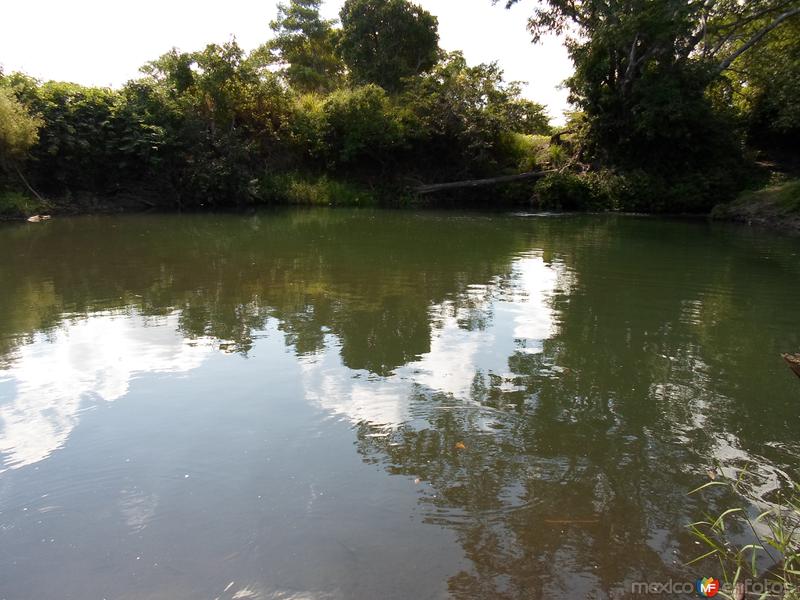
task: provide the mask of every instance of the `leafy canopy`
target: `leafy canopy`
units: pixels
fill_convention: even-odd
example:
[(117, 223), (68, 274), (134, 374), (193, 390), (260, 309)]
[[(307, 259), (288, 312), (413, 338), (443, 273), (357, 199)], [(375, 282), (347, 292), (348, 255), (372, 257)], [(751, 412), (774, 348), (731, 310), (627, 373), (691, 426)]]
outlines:
[(427, 71), (436, 64), (438, 49), (438, 19), (419, 6), (405, 0), (346, 0), (340, 13), (342, 27), (340, 47), (342, 56), (354, 80), (359, 84), (374, 83), (394, 92), (400, 88), (404, 79)]
[(31, 115), (17, 99), (12, 89), (0, 86), (0, 167), (9, 168), (11, 164), (19, 162), (26, 158), (30, 149), (37, 141), (42, 122), (39, 117)]
[(795, 145), (800, 133), (800, 29), (800, 18), (796, 18), (765, 36), (760, 51), (743, 53), (726, 73), (724, 90), (747, 121), (751, 136), (770, 145), (775, 144)]
[(278, 17), (269, 24), (275, 36), (265, 47), (270, 54), (272, 59), (282, 65), (282, 73), (291, 86), (302, 92), (325, 92), (336, 88), (341, 82), (343, 71), (343, 65), (336, 53), (336, 42), (337, 32), (333, 29), (334, 21), (323, 19), (320, 14), (321, 0), (292, 0), (287, 4), (282, 3), (278, 5)]
[[(702, 182), (706, 202), (720, 201), (721, 189), (741, 173), (743, 137), (730, 96), (718, 90), (735, 66), (774, 32), (799, 17), (800, 5), (797, 0), (585, 0), (542, 0), (531, 17), (528, 24), (535, 41), (548, 32), (567, 34), (567, 47), (576, 69), (568, 83), (572, 101), (585, 113), (586, 131), (583, 150), (586, 157), (627, 170), (641, 169), (667, 179), (671, 187), (679, 179), (689, 177)], [(783, 60), (781, 54), (772, 56), (771, 61)], [(507, 7), (519, 0), (508, 0)]]
[(520, 98), (519, 83), (504, 81), (502, 71), (496, 63), (469, 66), (461, 51), (445, 54), (431, 72), (409, 83), (403, 99), (416, 117), (416, 137), (425, 142), (420, 144), (419, 152), (429, 152), (431, 161), (462, 163), (466, 169), (489, 172), (496, 167), (504, 137), (511, 133), (546, 133), (549, 129), (547, 117), (542, 106)]

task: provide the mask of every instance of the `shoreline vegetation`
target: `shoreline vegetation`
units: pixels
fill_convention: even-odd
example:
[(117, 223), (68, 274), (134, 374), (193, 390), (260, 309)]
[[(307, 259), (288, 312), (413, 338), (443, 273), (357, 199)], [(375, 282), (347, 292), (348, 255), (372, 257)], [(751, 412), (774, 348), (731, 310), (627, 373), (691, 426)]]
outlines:
[[(783, 0), (722, 3), (635, 0), (629, 10), (599, 2), (546, 1), (528, 20), (534, 41), (548, 33), (563, 33), (576, 71), (566, 83), (575, 109), (563, 127), (554, 128), (543, 106), (522, 97), (520, 82), (507, 82), (497, 64), (470, 65), (461, 53), (440, 50), (437, 18), (408, 0), (346, 0), (337, 22), (321, 18), (319, 0), (291, 0), (279, 6), (269, 42), (247, 53), (234, 40), (190, 53), (174, 49), (142, 67), (142, 76), (117, 90), (38, 80), (21, 73), (0, 73), (0, 220), (47, 213), (68, 214), (116, 211), (242, 209), (276, 205), (525, 208), (550, 211), (607, 211), (708, 216), (800, 231), (800, 163), (795, 145), (800, 127), (800, 5)], [(531, 65), (531, 80), (535, 82), (537, 65)]]

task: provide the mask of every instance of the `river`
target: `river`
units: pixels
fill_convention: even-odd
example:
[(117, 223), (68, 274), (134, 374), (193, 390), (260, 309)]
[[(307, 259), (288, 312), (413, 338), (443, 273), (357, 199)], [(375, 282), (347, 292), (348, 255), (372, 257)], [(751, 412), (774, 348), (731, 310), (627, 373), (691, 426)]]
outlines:
[(716, 574), (685, 563), (705, 551), (688, 532), (687, 524), (739, 500), (716, 493), (688, 493), (710, 479), (749, 470), (746, 504), (755, 511), (800, 477), (800, 386), (779, 355), (800, 350), (800, 240), (737, 226), (637, 217), (327, 210), (302, 210), (241, 214), (111, 216), (62, 218), (38, 224), (0, 224), (0, 600), (533, 598), (624, 598), (638, 581), (686, 581)]

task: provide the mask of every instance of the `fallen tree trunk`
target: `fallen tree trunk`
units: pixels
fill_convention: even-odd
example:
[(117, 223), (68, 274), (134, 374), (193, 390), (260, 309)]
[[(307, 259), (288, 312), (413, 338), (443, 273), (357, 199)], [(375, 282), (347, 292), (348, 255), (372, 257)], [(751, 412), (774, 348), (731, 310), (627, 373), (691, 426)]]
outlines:
[(466, 188), (472, 188), (488, 186), (538, 178), (554, 172), (556, 170), (544, 170), (546, 171), (529, 172), (520, 174), (483, 179), (460, 181), (436, 184), (424, 185), (420, 185), (412, 190), (418, 194), (428, 194), (446, 190)]

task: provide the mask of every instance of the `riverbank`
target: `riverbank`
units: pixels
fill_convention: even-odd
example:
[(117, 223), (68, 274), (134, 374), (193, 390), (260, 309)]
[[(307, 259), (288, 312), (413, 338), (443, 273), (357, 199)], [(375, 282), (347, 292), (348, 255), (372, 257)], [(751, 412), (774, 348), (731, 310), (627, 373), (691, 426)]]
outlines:
[(0, 221), (15, 221), (24, 220), (37, 215), (48, 215), (69, 216), (89, 214), (108, 214), (132, 212), (142, 212), (156, 208), (167, 209), (166, 204), (149, 198), (146, 194), (138, 195), (121, 194), (112, 198), (101, 198), (90, 195), (85, 195), (56, 198), (38, 198), (16, 191), (0, 191)]
[[(288, 173), (272, 177), (259, 183), (249, 200), (235, 206), (218, 207), (213, 204), (187, 207), (192, 211), (221, 208), (245, 210), (268, 206), (407, 207), (434, 206), (444, 208), (457, 207), (451, 199), (424, 200), (401, 187), (381, 189), (363, 184), (330, 178), (326, 175), (312, 176)], [(18, 191), (0, 192), (0, 221), (24, 220), (35, 215), (58, 215), (63, 216), (91, 214), (140, 213), (154, 210), (172, 212), (181, 210), (180, 203), (167, 195), (144, 192), (126, 192), (104, 197), (88, 194), (41, 200)], [(713, 220), (744, 223), (789, 232), (800, 233), (800, 178), (742, 193), (733, 202), (717, 204), (708, 216)], [(631, 212), (622, 207), (614, 208), (607, 199), (608, 191), (592, 192), (585, 175), (579, 178), (571, 174), (558, 174), (525, 193), (500, 187), (496, 189), (497, 200), (495, 207), (519, 208), (524, 206), (558, 212), (599, 212), (622, 213)], [(469, 207), (472, 203), (456, 203), (459, 208)], [(564, 178), (571, 184), (577, 181), (581, 185), (565, 185)]]
[(711, 212), (711, 217), (716, 220), (734, 221), (797, 233), (800, 233), (800, 179), (793, 179), (781, 184), (770, 186), (759, 190), (743, 192), (736, 200), (729, 203), (717, 205)]
[[(0, 220), (23, 220), (35, 215), (46, 214), (64, 215), (130, 213), (143, 212), (152, 210), (179, 211), (185, 208), (193, 211), (218, 208), (231, 209), (245, 209), (263, 206), (331, 206), (358, 207), (377, 206), (383, 204), (395, 205), (408, 202), (400, 190), (386, 189), (378, 190), (364, 184), (329, 177), (325, 175), (316, 176), (293, 173), (283, 173), (255, 182), (248, 198), (231, 205), (218, 206), (214, 203), (182, 206), (181, 199), (167, 193), (160, 193), (150, 190), (126, 191), (104, 196), (88, 193), (41, 199), (17, 190), (11, 191), (0, 191)], [(391, 193), (400, 199), (392, 203), (386, 199)]]

